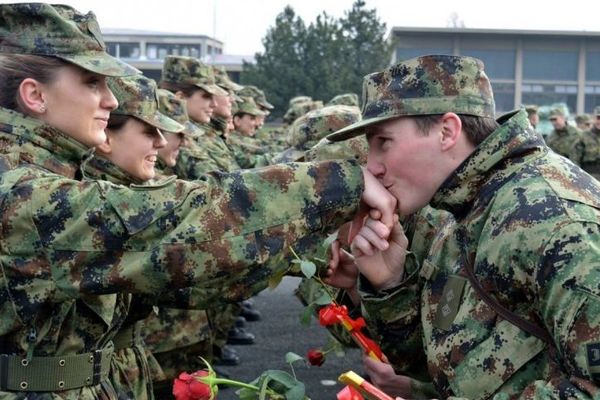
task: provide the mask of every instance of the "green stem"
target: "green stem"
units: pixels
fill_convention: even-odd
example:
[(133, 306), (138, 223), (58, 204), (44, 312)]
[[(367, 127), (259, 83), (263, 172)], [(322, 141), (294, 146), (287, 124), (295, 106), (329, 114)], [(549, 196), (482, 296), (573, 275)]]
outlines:
[(259, 387), (250, 384), (229, 379), (221, 378), (210, 378), (210, 382), (205, 381), (204, 378), (200, 378), (199, 380), (203, 382), (212, 386), (220, 384), (225, 384), (231, 386), (235, 386), (249, 389), (257, 391), (259, 390)]

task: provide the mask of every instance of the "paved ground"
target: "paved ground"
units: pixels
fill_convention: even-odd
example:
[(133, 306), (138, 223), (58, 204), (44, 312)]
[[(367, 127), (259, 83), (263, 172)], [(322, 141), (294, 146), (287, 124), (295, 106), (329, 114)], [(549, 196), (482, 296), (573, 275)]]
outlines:
[[(293, 294), (293, 290), (298, 286), (299, 278), (286, 277), (276, 290), (266, 290), (254, 298), (254, 307), (262, 313), (262, 321), (248, 323), (246, 328), (257, 336), (255, 345), (245, 346), (233, 346), (242, 359), (241, 365), (234, 367), (221, 367), (230, 374), (233, 379), (250, 382), (267, 369), (278, 369), (291, 372), (285, 360), (285, 355), (289, 350), (305, 357), (309, 349), (327, 345), (328, 332), (314, 320), (310, 327), (301, 326), (298, 318), (304, 308)], [(356, 350), (349, 350), (344, 357), (338, 357), (332, 354), (328, 356), (322, 367), (307, 366), (300, 363), (294, 363), (297, 378), (306, 385), (307, 395), (313, 400), (336, 400), (336, 393), (343, 387), (336, 382), (339, 374), (351, 369), (361, 374), (360, 352)], [(233, 400), (238, 398), (232, 389), (219, 391), (218, 400)]]

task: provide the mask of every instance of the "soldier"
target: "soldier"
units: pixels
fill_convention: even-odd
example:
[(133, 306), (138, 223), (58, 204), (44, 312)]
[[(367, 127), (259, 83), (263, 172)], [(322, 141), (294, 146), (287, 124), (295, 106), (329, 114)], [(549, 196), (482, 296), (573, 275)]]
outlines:
[(531, 125), (535, 130), (539, 122), (538, 106), (536, 105), (527, 105), (526, 104), (525, 109), (527, 113), (528, 119)]
[(600, 179), (600, 105), (594, 109), (594, 116), (592, 128), (582, 134), (582, 139), (584, 147), (584, 151), (581, 166), (584, 170), (593, 176), (597, 179)]
[(587, 131), (591, 129), (593, 125), (592, 117), (588, 114), (578, 114), (580, 115), (576, 115), (575, 120), (577, 128), (582, 132)]
[(255, 86), (247, 85), (242, 88), (239, 92), (240, 96), (248, 97), (252, 97), (258, 107), (263, 113), (265, 115), (257, 117), (257, 130), (263, 127), (266, 118), (274, 108), (272, 104), (268, 102), (264, 93), (264, 92)]
[[(406, 360), (427, 359), (429, 373), (440, 398), (598, 398), (600, 336), (600, 277), (596, 265), (600, 251), (600, 183), (566, 159), (548, 150), (542, 138), (531, 129), (525, 110), (515, 111), (495, 121), (492, 90), (481, 61), (472, 58), (434, 55), (412, 59), (365, 77), (363, 120), (328, 137), (337, 141), (366, 132), (369, 144), (368, 167), (398, 200), (400, 215), (409, 215), (427, 205), (450, 212), (456, 221), (443, 226), (435, 237), (424, 262), (418, 263), (406, 253), (407, 240), (400, 225), (395, 223), (388, 241), (376, 238), (388, 228), (379, 222), (368, 219), (352, 242), (355, 264), (334, 265), (332, 279), (357, 267), (361, 274), (359, 289), (369, 325), (386, 348), (392, 347)], [(412, 368), (418, 367), (419, 362), (407, 364), (401, 376), (397, 376), (398, 395), (408, 395)], [(381, 383), (381, 376), (372, 376), (375, 383)], [(386, 365), (373, 361), (378, 368)]]
[(384, 218), (391, 226), (394, 201), (368, 172), (363, 172), (355, 162), (333, 162), (270, 167), (259, 171), (205, 176), (203, 181), (191, 182), (172, 180), (160, 184), (128, 187), (101, 180), (80, 181), (82, 167), (92, 156), (92, 148), (105, 142), (109, 113), (119, 105), (106, 84), (106, 75), (128, 75), (137, 71), (108, 55), (94, 14), (82, 14), (67, 6), (38, 3), (0, 4), (0, 185), (2, 236), (0, 305), (2, 309), (0, 398), (7, 399), (38, 398), (89, 399), (117, 399), (119, 395), (109, 379), (114, 335), (128, 314), (129, 293), (155, 295), (177, 288), (205, 291), (205, 295), (182, 297), (179, 301), (214, 302), (217, 298), (234, 301), (262, 290), (271, 274), (279, 274), (286, 268), (272, 259), (287, 258), (289, 245), (304, 250), (323, 239), (323, 231), (332, 229), (353, 215), (361, 199), (386, 213)]
[(564, 111), (559, 108), (550, 110), (549, 119), (552, 124), (554, 129), (546, 140), (547, 146), (559, 154), (570, 159), (574, 164), (580, 165), (583, 154), (583, 146), (581, 138), (581, 132), (576, 128), (568, 124)]

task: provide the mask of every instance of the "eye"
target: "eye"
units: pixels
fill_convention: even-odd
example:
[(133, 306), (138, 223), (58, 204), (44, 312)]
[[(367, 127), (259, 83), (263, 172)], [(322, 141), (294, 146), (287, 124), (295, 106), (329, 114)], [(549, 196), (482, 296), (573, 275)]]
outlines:
[(97, 75), (90, 75), (85, 78), (85, 84), (94, 89), (98, 87), (101, 83), (101, 78)]

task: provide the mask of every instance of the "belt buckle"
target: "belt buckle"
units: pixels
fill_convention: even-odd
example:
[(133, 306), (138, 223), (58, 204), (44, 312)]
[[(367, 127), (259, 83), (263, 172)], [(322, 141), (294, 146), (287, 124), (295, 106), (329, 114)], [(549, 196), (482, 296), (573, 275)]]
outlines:
[(101, 375), (102, 359), (102, 350), (95, 350), (93, 353), (93, 384), (94, 386), (100, 384), (102, 379)]

